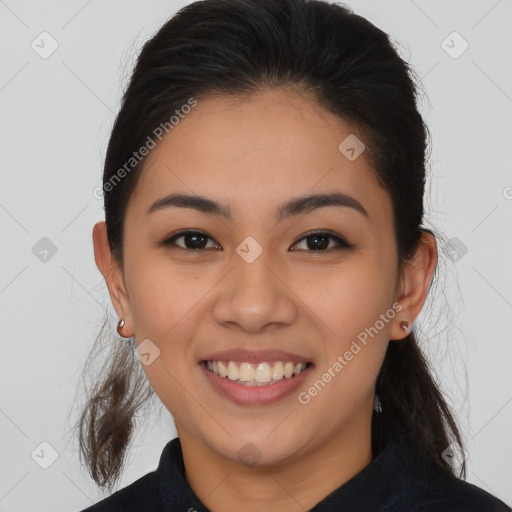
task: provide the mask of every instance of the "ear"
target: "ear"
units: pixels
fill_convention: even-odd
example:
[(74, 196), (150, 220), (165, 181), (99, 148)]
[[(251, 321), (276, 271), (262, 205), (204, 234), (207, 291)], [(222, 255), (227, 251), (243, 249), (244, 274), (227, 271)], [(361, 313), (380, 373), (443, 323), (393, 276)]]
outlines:
[(106, 223), (102, 221), (95, 224), (93, 231), (93, 240), (95, 261), (107, 284), (112, 303), (120, 319), (124, 319), (125, 323), (123, 330), (123, 337), (129, 337), (133, 335), (127, 333), (133, 333), (133, 325), (131, 311), (128, 294), (125, 283), (123, 271), (116, 259), (112, 255), (108, 241)]
[[(437, 264), (437, 245), (435, 237), (430, 231), (424, 231), (421, 236), (417, 249), (414, 255), (405, 265), (397, 286), (397, 295), (396, 300), (402, 307), (395, 317), (390, 336), (390, 340), (397, 340), (405, 338), (411, 331), (412, 325), (415, 320), (419, 315), (426, 300), (427, 296)], [(408, 331), (404, 331), (400, 326), (400, 322), (404, 320), (409, 323), (409, 327)]]

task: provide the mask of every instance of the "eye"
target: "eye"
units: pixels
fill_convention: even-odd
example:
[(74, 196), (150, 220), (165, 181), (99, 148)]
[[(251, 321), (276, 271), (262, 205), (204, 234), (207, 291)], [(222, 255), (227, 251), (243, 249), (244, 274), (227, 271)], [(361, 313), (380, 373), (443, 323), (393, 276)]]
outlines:
[[(183, 249), (188, 250), (197, 251), (205, 248), (205, 240), (210, 239), (210, 237), (205, 234), (201, 232), (195, 231), (183, 231), (161, 242), (160, 245), (167, 246), (176, 246)], [(176, 240), (181, 239), (181, 237), (184, 241), (184, 246), (176, 243)]]
[[(306, 241), (306, 249), (300, 249), (309, 252), (325, 252), (330, 249), (348, 249), (353, 246), (347, 242), (342, 238), (327, 232), (313, 232), (308, 234), (295, 243), (293, 247), (299, 244), (299, 242)], [(207, 240), (214, 240), (204, 233), (197, 231), (182, 231), (161, 242), (160, 245), (165, 246), (174, 246), (185, 250), (198, 251), (207, 248)], [(183, 245), (176, 243), (177, 239), (183, 239)], [(330, 241), (334, 241), (334, 247), (330, 247)]]
[(308, 252), (318, 251), (322, 252), (326, 252), (329, 247), (329, 239), (335, 242), (334, 248), (330, 248), (335, 250), (340, 249), (348, 249), (353, 246), (347, 242), (342, 238), (338, 236), (332, 234), (328, 232), (313, 232), (308, 234), (299, 240), (295, 245), (296, 245), (306, 239), (306, 245)]

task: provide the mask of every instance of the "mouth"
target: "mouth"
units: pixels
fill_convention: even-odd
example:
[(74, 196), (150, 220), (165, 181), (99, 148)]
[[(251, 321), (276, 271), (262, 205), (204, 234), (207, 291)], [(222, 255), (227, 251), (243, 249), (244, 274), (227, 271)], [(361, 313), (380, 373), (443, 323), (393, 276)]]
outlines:
[(313, 364), (310, 362), (303, 362), (295, 363), (291, 361), (273, 361), (256, 363), (244, 362), (229, 360), (204, 360), (200, 362), (211, 372), (220, 377), (245, 386), (268, 386), (273, 385), (286, 379), (290, 379), (299, 375)]
[(299, 361), (273, 360), (251, 362), (231, 359), (212, 359), (200, 360), (199, 365), (213, 391), (222, 397), (236, 404), (247, 406), (259, 406), (273, 403), (292, 395), (307, 378), (314, 368), (314, 364), (309, 361)]

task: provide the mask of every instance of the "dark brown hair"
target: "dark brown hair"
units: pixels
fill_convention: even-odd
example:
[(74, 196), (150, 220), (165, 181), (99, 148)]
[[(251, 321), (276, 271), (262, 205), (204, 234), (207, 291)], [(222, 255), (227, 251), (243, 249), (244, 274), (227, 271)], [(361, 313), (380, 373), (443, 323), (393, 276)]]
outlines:
[[(204, 0), (189, 4), (167, 21), (143, 47), (123, 97), (122, 104), (111, 133), (103, 173), (105, 217), (110, 248), (119, 265), (123, 266), (123, 223), (128, 202), (144, 163), (144, 159), (129, 168), (125, 165), (155, 132), (156, 127), (168, 125), (170, 116), (193, 98), (199, 101), (208, 94), (247, 95), (266, 88), (293, 86), (310, 95), (317, 103), (351, 123), (362, 135), (367, 147), (366, 153), (378, 179), (392, 198), (398, 259), (400, 271), (416, 250), (423, 232), (424, 196), (429, 132), (417, 108), (418, 95), (414, 72), (399, 55), (388, 35), (345, 6), (314, 0)], [(453, 441), (462, 449), (461, 437), (454, 418), (417, 343), (415, 333), (411, 332), (405, 339), (390, 342), (377, 382), (376, 390), (381, 400), (383, 412), (372, 417), (372, 446), (375, 454), (400, 431), (409, 432), (425, 459), (425, 467), (436, 467), (453, 476), (455, 471), (441, 454)], [(87, 393), (87, 399), (78, 423), (80, 448), (92, 477), (99, 486), (111, 489), (119, 476), (132, 434), (136, 413), (153, 394), (135, 354), (135, 342), (113, 341), (107, 365)], [(460, 472), (465, 477), (465, 461)]]

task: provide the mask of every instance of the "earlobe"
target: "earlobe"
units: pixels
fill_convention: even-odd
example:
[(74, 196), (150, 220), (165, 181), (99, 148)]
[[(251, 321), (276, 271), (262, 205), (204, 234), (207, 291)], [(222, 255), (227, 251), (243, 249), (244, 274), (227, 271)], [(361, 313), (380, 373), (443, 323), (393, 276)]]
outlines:
[(124, 319), (123, 330), (126, 333), (131, 330), (130, 326), (131, 322), (131, 313), (128, 295), (124, 281), (123, 272), (118, 263), (112, 255), (108, 239), (105, 220), (96, 223), (93, 229), (93, 236), (94, 256), (96, 264), (106, 282), (112, 303), (120, 319)]
[(420, 313), (426, 300), (437, 264), (437, 244), (434, 235), (429, 232), (423, 232), (417, 249), (414, 255), (405, 265), (400, 278), (403, 284), (398, 291), (396, 300), (402, 307), (399, 314), (395, 317), (395, 321), (390, 334), (390, 340), (396, 340), (403, 339), (411, 332), (413, 323)]

